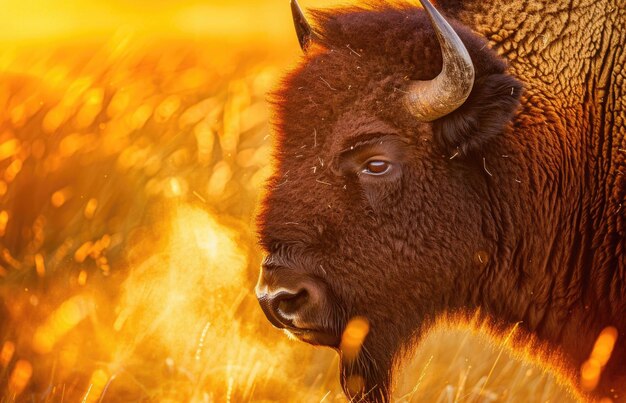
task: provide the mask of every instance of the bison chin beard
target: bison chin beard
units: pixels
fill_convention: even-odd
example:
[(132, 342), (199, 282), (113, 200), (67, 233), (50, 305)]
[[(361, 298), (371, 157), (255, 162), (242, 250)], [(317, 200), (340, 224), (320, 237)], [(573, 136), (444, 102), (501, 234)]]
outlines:
[[(356, 356), (347, 354), (340, 347), (341, 384), (345, 394), (352, 401), (379, 403), (392, 401), (392, 394), (394, 387), (395, 375), (400, 366), (419, 344), (423, 334), (432, 326), (432, 316), (421, 312), (389, 312), (379, 314), (383, 319), (369, 318), (370, 330)], [(393, 321), (387, 318), (397, 318)]]
[(341, 384), (345, 394), (352, 401), (357, 401), (377, 403), (390, 401), (392, 386), (392, 377), (395, 358), (400, 352), (402, 347), (399, 341), (403, 339), (398, 335), (391, 337), (372, 330), (367, 337), (356, 356), (349, 356), (340, 350)]

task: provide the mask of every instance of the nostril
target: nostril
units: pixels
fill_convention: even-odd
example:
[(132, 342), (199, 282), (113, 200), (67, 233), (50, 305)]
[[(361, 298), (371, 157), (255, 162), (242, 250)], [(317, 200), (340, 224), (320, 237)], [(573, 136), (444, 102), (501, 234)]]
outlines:
[(301, 290), (294, 294), (285, 292), (278, 295), (275, 299), (276, 306), (279, 312), (283, 316), (288, 317), (294, 314), (304, 306), (307, 302), (309, 298), (309, 293), (305, 289), (301, 289)]

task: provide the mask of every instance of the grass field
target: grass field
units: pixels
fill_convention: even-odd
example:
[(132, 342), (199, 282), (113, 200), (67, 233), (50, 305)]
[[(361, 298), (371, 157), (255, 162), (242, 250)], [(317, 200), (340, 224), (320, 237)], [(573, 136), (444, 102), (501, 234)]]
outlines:
[[(291, 341), (269, 325), (258, 308), (253, 289), (261, 256), (254, 241), (253, 214), (257, 197), (269, 172), (271, 138), (265, 94), (297, 55), (296, 44), (275, 46), (268, 41), (230, 45), (193, 38), (175, 39), (120, 31), (105, 39), (7, 45), (0, 54), (0, 370), (1, 401), (90, 402), (146, 401), (153, 402), (274, 401), (297, 402), (344, 401), (338, 381), (335, 353)], [(576, 401), (550, 375), (482, 335), (462, 329), (441, 330), (426, 339), (399, 385), (398, 402), (561, 402)]]

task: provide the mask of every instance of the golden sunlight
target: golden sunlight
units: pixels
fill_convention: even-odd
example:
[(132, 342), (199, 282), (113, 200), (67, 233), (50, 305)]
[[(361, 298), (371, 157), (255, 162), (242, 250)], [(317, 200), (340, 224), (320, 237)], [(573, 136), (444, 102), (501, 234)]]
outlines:
[(597, 338), (590, 356), (588, 360), (582, 365), (581, 372), (581, 382), (584, 389), (590, 391), (596, 388), (600, 379), (602, 369), (606, 364), (611, 356), (614, 347), (618, 336), (617, 328), (612, 327), (604, 328)]
[(366, 318), (360, 317), (355, 317), (350, 320), (346, 326), (346, 328), (343, 333), (340, 348), (346, 360), (352, 361), (357, 357), (361, 349), (363, 343), (369, 331), (369, 323)]
[[(271, 171), (272, 136), (266, 95), (299, 56), (287, 0), (237, 0), (233, 1), (9, 0), (2, 2), (0, 41), (0, 250), (0, 387), (7, 401), (53, 401), (266, 402), (346, 402), (339, 380), (337, 353), (291, 341), (267, 322), (253, 293), (262, 257), (256, 243), (254, 215), (259, 195)], [(398, 402), (576, 401), (561, 380), (524, 356), (510, 352), (503, 342), (473, 328), (440, 329), (426, 336), (422, 347), (414, 353), (398, 384)], [(593, 389), (618, 337), (610, 328), (603, 331), (580, 375), (589, 389)], [(341, 348), (348, 359), (357, 357), (371, 327), (365, 318), (355, 317), (343, 333)], [(341, 1), (303, 1), (303, 6), (327, 6)], [(349, 389), (360, 390), (364, 380), (357, 377), (349, 380)]]

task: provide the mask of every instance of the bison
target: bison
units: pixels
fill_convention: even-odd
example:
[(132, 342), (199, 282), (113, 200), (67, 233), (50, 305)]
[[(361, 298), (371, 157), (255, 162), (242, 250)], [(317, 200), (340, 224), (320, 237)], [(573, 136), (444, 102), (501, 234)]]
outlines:
[(303, 58), (270, 98), (274, 108), (274, 166), (258, 216), (259, 243), (266, 253), (256, 290), (259, 303), (271, 323), (307, 343), (341, 349), (341, 336), (350, 318), (364, 317), (371, 328), (357, 357), (341, 361), (342, 384), (348, 396), (377, 402), (390, 399), (395, 368), (431, 325), (443, 316), (480, 315), (498, 332), (519, 325), (516, 341), (526, 340), (532, 351), (557, 362), (575, 385), (600, 332), (608, 327), (619, 336), (594, 393), (623, 400), (626, 382), (626, 122), (626, 6), (623, 0), (439, 0), (438, 10), (426, 0), (420, 0), (423, 7), (375, 2), (362, 6), (312, 11), (313, 24), (309, 24), (296, 1), (292, 0), (292, 11)]

